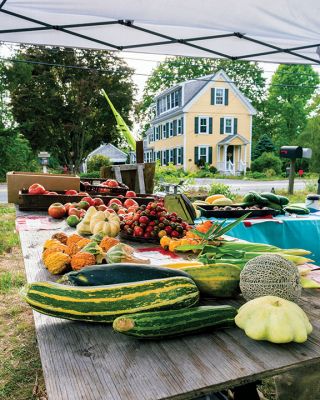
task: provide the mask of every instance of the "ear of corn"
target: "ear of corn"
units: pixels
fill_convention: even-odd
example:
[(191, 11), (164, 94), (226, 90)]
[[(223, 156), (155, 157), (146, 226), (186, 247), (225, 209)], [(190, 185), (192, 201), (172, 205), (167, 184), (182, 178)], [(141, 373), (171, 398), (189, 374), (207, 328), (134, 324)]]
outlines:
[(173, 268), (177, 269), (186, 267), (197, 266), (201, 266), (204, 264), (198, 261), (189, 261), (187, 260), (185, 261), (174, 263), (170, 263), (161, 265), (162, 267)]

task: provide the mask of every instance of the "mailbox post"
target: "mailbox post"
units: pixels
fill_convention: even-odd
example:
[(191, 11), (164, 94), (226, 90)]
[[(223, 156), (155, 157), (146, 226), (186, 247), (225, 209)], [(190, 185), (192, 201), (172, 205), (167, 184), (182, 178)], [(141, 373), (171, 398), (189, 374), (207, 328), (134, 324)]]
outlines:
[(48, 152), (42, 151), (38, 153), (38, 156), (40, 160), (40, 162), (43, 168), (43, 173), (47, 173), (47, 165), (49, 164), (49, 160), (50, 154)]
[(293, 194), (294, 185), (295, 169), (295, 163), (297, 158), (311, 158), (312, 152), (312, 150), (308, 148), (303, 148), (299, 146), (282, 146), (280, 149), (280, 157), (289, 159), (290, 160), (290, 164), (289, 181), (288, 192), (289, 194)]

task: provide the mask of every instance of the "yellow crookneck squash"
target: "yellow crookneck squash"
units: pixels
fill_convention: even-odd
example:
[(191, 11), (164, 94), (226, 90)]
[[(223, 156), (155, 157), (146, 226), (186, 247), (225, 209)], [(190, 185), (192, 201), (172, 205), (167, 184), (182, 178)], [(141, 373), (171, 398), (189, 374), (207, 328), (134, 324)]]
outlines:
[(114, 213), (110, 213), (107, 211), (99, 211), (90, 219), (90, 229), (92, 234), (101, 233), (110, 237), (114, 237), (117, 236), (120, 230), (120, 220), (118, 216)]

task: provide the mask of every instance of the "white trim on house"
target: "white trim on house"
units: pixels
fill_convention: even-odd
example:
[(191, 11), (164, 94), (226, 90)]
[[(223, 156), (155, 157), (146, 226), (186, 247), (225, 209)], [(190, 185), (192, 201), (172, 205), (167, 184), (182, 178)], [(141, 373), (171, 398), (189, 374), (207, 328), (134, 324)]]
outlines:
[[(198, 118), (198, 134), (206, 134), (204, 135), (210, 134), (209, 129), (210, 131), (210, 116), (203, 115), (199, 115)], [(206, 132), (201, 132), (201, 119), (205, 119), (206, 121)]]
[[(224, 122), (223, 127), (223, 134), (228, 135), (233, 135), (234, 133), (234, 121), (235, 117), (228, 116), (224, 116), (226, 117), (223, 117)], [(231, 120), (231, 132), (226, 132), (226, 121), (227, 119)]]
[(183, 137), (184, 135), (183, 142), (183, 167), (184, 171), (186, 171), (187, 161), (187, 145), (186, 122), (186, 114), (183, 114)]
[(210, 80), (208, 77), (208, 81), (204, 86), (187, 104), (188, 105), (183, 106), (183, 112), (188, 112), (194, 102), (198, 100), (208, 88), (209, 85), (211, 85), (216, 82), (221, 77), (228, 87), (233, 90), (234, 94), (240, 99), (246, 107), (251, 115), (255, 115), (257, 112), (250, 102), (231, 81), (232, 81), (224, 71), (220, 70), (215, 75), (214, 74)]
[(200, 161), (201, 149), (206, 149), (206, 153), (205, 157), (206, 157), (205, 163), (208, 163), (209, 161), (209, 148), (212, 146), (206, 145), (199, 145), (198, 148), (198, 161)]
[[(215, 87), (214, 100), (214, 105), (221, 106), (219, 105), (224, 106), (225, 104), (225, 90), (226, 90), (225, 88), (217, 87), (216, 89)], [(222, 90), (223, 94), (222, 95), (222, 103), (217, 103), (217, 96), (218, 90)], [(219, 97), (221, 97), (220, 95)]]

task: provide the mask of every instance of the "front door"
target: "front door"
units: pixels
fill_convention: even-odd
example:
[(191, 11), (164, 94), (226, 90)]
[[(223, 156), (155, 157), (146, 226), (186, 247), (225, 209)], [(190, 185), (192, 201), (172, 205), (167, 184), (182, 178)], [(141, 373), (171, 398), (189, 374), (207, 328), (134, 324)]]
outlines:
[(233, 145), (229, 145), (227, 148), (227, 171), (231, 173), (234, 173), (234, 147)]

